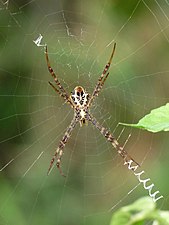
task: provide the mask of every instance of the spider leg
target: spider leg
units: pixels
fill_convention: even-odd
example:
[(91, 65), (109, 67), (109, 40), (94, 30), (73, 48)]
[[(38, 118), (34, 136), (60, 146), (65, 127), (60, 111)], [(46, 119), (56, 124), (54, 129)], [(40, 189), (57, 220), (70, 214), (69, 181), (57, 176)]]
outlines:
[(48, 58), (48, 53), (47, 44), (45, 47), (45, 52), (46, 60), (48, 68), (49, 71), (51, 75), (54, 79), (54, 80), (57, 85), (59, 89), (58, 91), (50, 82), (49, 84), (54, 88), (56, 92), (60, 94), (60, 96), (64, 98), (67, 102), (71, 103), (71, 101), (68, 94), (67, 93), (61, 84), (52, 68), (50, 64), (49, 57)]
[(120, 146), (120, 145), (113, 135), (113, 134), (110, 133), (108, 129), (99, 124), (96, 119), (89, 114), (88, 113), (88, 118), (87, 118), (101, 133), (112, 145), (117, 151), (119, 155), (123, 158), (124, 162), (125, 165), (129, 160), (132, 160), (137, 166), (141, 166), (124, 150), (124, 148)]
[(64, 176), (63, 172), (62, 171), (60, 166), (61, 162), (61, 158), (64, 152), (64, 149), (65, 145), (70, 137), (72, 132), (76, 125), (78, 121), (78, 120), (75, 116), (72, 121), (66, 130), (66, 131), (63, 137), (59, 143), (59, 145), (54, 154), (53, 158), (51, 160), (49, 168), (47, 174), (49, 175), (50, 172), (52, 168), (55, 161), (56, 159), (56, 165), (59, 170), (61, 175)]
[(115, 51), (116, 45), (116, 43), (114, 43), (114, 45), (110, 58), (103, 71), (100, 77), (99, 78), (95, 88), (91, 96), (90, 100), (88, 104), (89, 107), (96, 96), (97, 97), (105, 82), (109, 74), (108, 71), (110, 67)]
[(73, 106), (72, 101), (71, 103), (70, 97), (68, 100), (66, 97), (60, 90), (58, 90), (50, 81), (48, 82), (53, 89), (62, 97), (63, 97), (65, 101), (69, 103)]

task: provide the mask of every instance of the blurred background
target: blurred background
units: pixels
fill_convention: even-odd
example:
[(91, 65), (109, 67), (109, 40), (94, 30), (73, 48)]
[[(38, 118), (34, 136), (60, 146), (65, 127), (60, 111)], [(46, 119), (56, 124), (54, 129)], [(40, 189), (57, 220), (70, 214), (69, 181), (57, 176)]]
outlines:
[[(169, 7), (168, 2), (155, 0), (145, 1), (137, 0), (133, 1), (107, 0), (99, 1), (65, 0), (35, 1), (1, 0), (0, 6), (0, 149), (0, 224), (4, 225), (51, 224), (68, 225), (83, 224), (97, 225), (109, 224), (113, 212), (120, 207), (133, 202), (140, 197), (148, 194), (137, 181), (135, 176), (123, 165), (122, 159), (118, 156), (116, 151), (94, 127), (90, 125), (80, 128), (77, 124), (69, 141), (66, 145), (62, 161), (62, 168), (67, 178), (63, 178), (55, 167), (48, 177), (47, 172), (51, 158), (73, 116), (73, 111), (54, 91), (49, 85), (47, 81), (53, 81), (47, 69), (43, 45), (48, 44), (49, 57), (52, 66), (66, 90), (69, 94), (77, 85), (81, 85), (91, 94), (101, 73), (110, 56), (114, 42), (118, 43), (108, 78), (101, 93), (92, 106), (91, 112), (103, 126), (108, 127), (122, 145), (126, 142), (126, 150), (142, 167), (146, 172), (145, 178), (150, 177), (155, 186), (154, 191), (159, 190), (165, 198), (158, 203), (160, 209), (168, 209), (169, 185), (168, 177), (169, 145), (168, 133), (163, 132), (154, 134), (132, 128), (123, 128), (118, 122), (135, 123), (151, 110), (169, 102), (169, 94), (168, 90), (169, 82), (169, 66), (168, 62), (169, 54)], [(35, 44), (41, 33), (43, 38), (39, 44)]]

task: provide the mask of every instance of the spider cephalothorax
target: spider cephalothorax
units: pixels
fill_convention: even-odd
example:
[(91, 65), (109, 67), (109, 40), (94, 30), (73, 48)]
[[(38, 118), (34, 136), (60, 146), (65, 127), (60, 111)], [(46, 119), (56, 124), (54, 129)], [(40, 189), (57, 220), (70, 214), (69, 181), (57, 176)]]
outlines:
[(78, 122), (79, 122), (81, 126), (87, 122), (89, 121), (94, 126), (98, 129), (103, 136), (108, 140), (117, 151), (120, 156), (124, 159), (124, 162), (128, 162), (129, 158), (130, 159), (138, 165), (119, 144), (115, 137), (111, 134), (107, 128), (105, 128), (97, 122), (97, 120), (93, 117), (89, 111), (89, 109), (92, 104), (93, 100), (97, 97), (105, 82), (109, 74), (108, 71), (110, 67), (115, 50), (116, 44), (114, 44), (114, 47), (112, 53), (108, 62), (105, 66), (104, 70), (99, 78), (97, 83), (91, 96), (87, 93), (83, 87), (79, 86), (75, 87), (76, 88), (72, 91), (70, 96), (69, 96), (64, 88), (61, 84), (50, 65), (49, 58), (48, 59), (47, 45), (45, 52), (48, 69), (54, 79), (55, 82), (57, 86), (56, 88), (50, 81), (49, 83), (56, 92), (68, 103), (69, 103), (74, 110), (74, 116), (63, 137), (60, 141), (58, 147), (55, 152), (50, 164), (48, 171), (48, 175), (50, 172), (54, 162), (56, 159), (56, 165), (60, 171), (61, 174), (63, 175), (62, 171), (60, 167), (61, 162), (61, 158), (63, 154), (63, 150), (65, 146), (65, 145), (70, 137), (73, 130)]
[(75, 108), (82, 108), (86, 106), (87, 106), (89, 99), (89, 94), (85, 91), (83, 87), (79, 86), (78, 86), (76, 87), (75, 87), (73, 91), (72, 91), (70, 96), (74, 105)]
[(77, 86), (71, 93), (70, 98), (74, 106), (74, 110), (76, 114), (78, 119), (79, 119), (80, 125), (81, 127), (84, 124), (86, 124), (86, 118), (88, 111), (89, 95), (84, 89), (83, 87), (79, 86)]

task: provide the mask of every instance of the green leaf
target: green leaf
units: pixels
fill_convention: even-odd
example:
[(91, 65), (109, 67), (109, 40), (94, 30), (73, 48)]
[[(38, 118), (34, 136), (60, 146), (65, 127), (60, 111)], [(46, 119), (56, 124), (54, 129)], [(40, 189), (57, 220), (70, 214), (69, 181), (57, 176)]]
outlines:
[(165, 220), (167, 225), (168, 223), (169, 225), (169, 211), (159, 211), (159, 215), (162, 219), (163, 217), (163, 220)]
[(127, 206), (125, 206), (120, 209), (113, 215), (112, 220), (110, 225), (125, 225), (127, 224), (132, 225), (130, 224), (136, 225), (136, 223), (139, 224), (143, 224), (144, 219), (148, 217), (146, 216), (150, 214), (155, 210), (155, 204), (150, 197), (144, 197), (140, 199), (139, 199), (132, 204)]
[(163, 211), (156, 209), (156, 204), (152, 200), (150, 197), (144, 197), (140, 199), (139, 199), (130, 205), (126, 206), (123, 207), (113, 214), (112, 219), (110, 225), (141, 225), (150, 222), (154, 224), (161, 225), (169, 225), (169, 211)]
[(135, 201), (133, 204), (123, 207), (123, 211), (147, 211), (145, 212), (149, 213), (155, 209), (156, 205), (152, 200), (150, 197), (146, 196), (147, 197), (143, 197)]
[(169, 103), (167, 103), (167, 104), (158, 108), (154, 109), (148, 114), (141, 119), (140, 120), (137, 124), (135, 124), (119, 123), (119, 124), (127, 126), (135, 127), (141, 129), (142, 129), (156, 133), (155, 132), (165, 131), (169, 131)]
[(109, 225), (126, 225), (130, 220), (131, 214), (128, 212), (120, 211), (120, 210), (116, 212), (112, 218), (111, 224)]

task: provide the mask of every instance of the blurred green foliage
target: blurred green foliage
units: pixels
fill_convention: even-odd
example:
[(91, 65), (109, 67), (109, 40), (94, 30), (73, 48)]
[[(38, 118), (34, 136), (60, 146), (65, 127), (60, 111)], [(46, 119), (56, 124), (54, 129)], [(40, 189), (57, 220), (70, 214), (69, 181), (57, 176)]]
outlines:
[(139, 199), (130, 205), (122, 207), (116, 212), (114, 214), (111, 221), (110, 225), (140, 225), (147, 224), (151, 222), (151, 224), (162, 225), (168, 225), (169, 223), (169, 211), (165, 211), (159, 210), (156, 208), (156, 204), (152, 200), (150, 197), (145, 197)]

